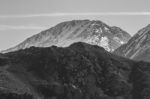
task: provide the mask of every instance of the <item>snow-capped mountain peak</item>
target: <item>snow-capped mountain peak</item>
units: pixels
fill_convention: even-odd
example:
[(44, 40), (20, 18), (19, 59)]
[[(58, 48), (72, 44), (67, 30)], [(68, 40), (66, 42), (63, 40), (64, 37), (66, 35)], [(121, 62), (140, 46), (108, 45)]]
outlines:
[[(128, 33), (121, 29), (117, 27), (112, 27), (100, 21), (98, 21), (92, 20), (94, 21), (86, 20), (71, 20), (73, 21), (69, 21), (63, 22), (51, 28), (41, 32), (38, 34), (34, 35), (18, 45), (14, 47), (7, 50), (3, 51), (4, 53), (18, 50), (28, 48), (32, 46), (41, 47), (48, 47), (53, 45), (65, 47), (65, 46), (69, 46), (71, 44), (75, 42), (86, 42), (92, 44), (101, 46), (105, 48), (106, 50), (111, 52), (117, 48), (124, 43), (125, 43), (129, 40), (131, 36)], [(113, 39), (113, 38), (117, 38), (118, 39)]]

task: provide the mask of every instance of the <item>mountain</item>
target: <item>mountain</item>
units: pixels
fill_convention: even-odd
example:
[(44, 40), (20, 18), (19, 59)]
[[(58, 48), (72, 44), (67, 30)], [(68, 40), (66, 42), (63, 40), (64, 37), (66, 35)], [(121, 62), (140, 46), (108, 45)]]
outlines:
[(51, 28), (41, 32), (41, 33), (34, 35), (31, 37), (27, 39), (18, 45), (14, 47), (4, 51), (1, 51), (4, 53), (18, 50), (28, 48), (32, 46), (41, 47), (48, 47), (53, 45), (65, 47), (65, 46), (69, 46), (71, 44), (75, 42), (85, 42), (90, 44), (97, 45), (104, 47), (106, 50), (111, 52), (113, 51), (121, 45), (125, 43), (129, 40), (131, 36), (126, 32), (118, 27), (111, 27), (100, 21), (81, 20), (72, 20), (74, 21), (69, 21), (63, 22)]
[(0, 98), (3, 99), (150, 99), (150, 63), (142, 62), (138, 62), (114, 55), (110, 53), (103, 48), (96, 45), (91, 45), (83, 42), (80, 42), (69, 45), (71, 46), (63, 48), (54, 46), (42, 48), (38, 47), (32, 47), (0, 55)]
[(115, 54), (125, 57), (132, 59), (146, 61), (150, 62), (150, 25), (147, 25), (147, 26), (138, 31), (139, 32), (135, 34), (128, 42), (128, 43), (125, 44), (120, 47), (114, 51)]

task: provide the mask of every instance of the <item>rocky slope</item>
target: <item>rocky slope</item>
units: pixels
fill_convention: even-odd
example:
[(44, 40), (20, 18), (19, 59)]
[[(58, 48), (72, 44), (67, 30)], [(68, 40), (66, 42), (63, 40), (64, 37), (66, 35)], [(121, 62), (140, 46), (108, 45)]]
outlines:
[(63, 22), (51, 28), (33, 36), (25, 40), (25, 41), (18, 45), (14, 47), (7, 50), (3, 51), (4, 53), (18, 50), (28, 48), (32, 46), (41, 47), (48, 47), (53, 45), (60, 46), (68, 46), (73, 43), (76, 42), (80, 41), (81, 42), (85, 42), (90, 44), (102, 46), (103, 47), (108, 51), (112, 52), (113, 51), (121, 45), (125, 43), (129, 40), (131, 36), (128, 33), (117, 27), (111, 27), (100, 21), (81, 20), (75, 20), (71, 21)]
[(146, 61), (150, 62), (150, 25), (148, 25), (142, 29), (138, 31), (138, 33), (133, 36), (129, 41), (128, 43), (123, 45), (114, 51), (115, 54), (125, 57), (132, 59)]
[(31, 95), (35, 99), (150, 99), (150, 63), (142, 62), (137, 62), (118, 56), (112, 54), (106, 51), (102, 48), (96, 45), (91, 45), (84, 43), (79, 42), (73, 44), (68, 47), (64, 48), (54, 46), (45, 48), (39, 48), (33, 47), (26, 49), (8, 53), (0, 55), (0, 74), (4, 76), (0, 76), (0, 99), (3, 95), (3, 99), (16, 99), (14, 98), (6, 98), (7, 95), (10, 94), (10, 97), (24, 97), (24, 93), (27, 98), (17, 98), (20, 99), (32, 99)]

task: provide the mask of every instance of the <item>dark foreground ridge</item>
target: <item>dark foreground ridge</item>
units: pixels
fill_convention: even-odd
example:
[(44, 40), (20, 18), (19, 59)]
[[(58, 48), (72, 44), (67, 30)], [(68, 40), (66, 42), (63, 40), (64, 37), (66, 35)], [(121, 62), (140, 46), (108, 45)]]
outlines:
[(39, 48), (33, 47), (26, 49), (8, 53), (0, 55), (0, 65), (1, 63), (0, 72), (0, 99), (3, 95), (3, 99), (15, 99), (13, 98), (7, 98), (7, 95), (12, 94), (16, 94), (11, 97), (17, 96), (20, 97), (23, 95), (27, 96), (19, 99), (28, 99), (32, 98), (39, 99), (150, 99), (150, 63), (141, 62), (137, 62), (124, 58), (114, 55), (106, 51), (102, 48), (95, 45), (91, 45), (84, 43), (78, 42), (80, 43), (75, 43), (68, 47), (62, 48), (54, 46), (45, 48)]

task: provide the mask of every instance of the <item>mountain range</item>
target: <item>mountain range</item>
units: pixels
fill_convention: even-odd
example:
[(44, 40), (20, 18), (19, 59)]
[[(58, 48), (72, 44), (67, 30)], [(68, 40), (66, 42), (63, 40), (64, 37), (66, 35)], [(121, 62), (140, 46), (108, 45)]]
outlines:
[(126, 32), (118, 27), (114, 26), (110, 26), (101, 21), (79, 20), (69, 21), (63, 22), (51, 28), (41, 32), (27, 39), (18, 45), (12, 48), (8, 49), (4, 51), (0, 54), (0, 99), (150, 99), (150, 32), (150, 24), (140, 30), (132, 37)]
[(22, 49), (28, 48), (32, 46), (41, 47), (48, 47), (54, 45), (64, 47), (68, 46), (73, 43), (76, 42), (85, 42), (93, 45), (97, 45), (101, 46), (107, 50), (107, 51), (112, 52), (123, 44), (127, 42), (131, 37), (127, 32), (123, 30), (118, 27), (114, 26), (110, 26), (101, 21), (95, 20), (92, 21), (88, 20), (71, 20), (73, 21), (69, 21), (63, 22), (51, 28), (41, 32), (27, 39), (21, 43), (12, 48), (2, 51), (4, 53), (10, 52)]
[(38, 47), (33, 47), (3, 54), (0, 55), (0, 98), (3, 99), (150, 99), (150, 63), (142, 62), (138, 62), (112, 54), (107, 51), (103, 48), (96, 45), (91, 45), (83, 42), (79, 42), (69, 45), (71, 46), (63, 48), (54, 46), (42, 48)]

